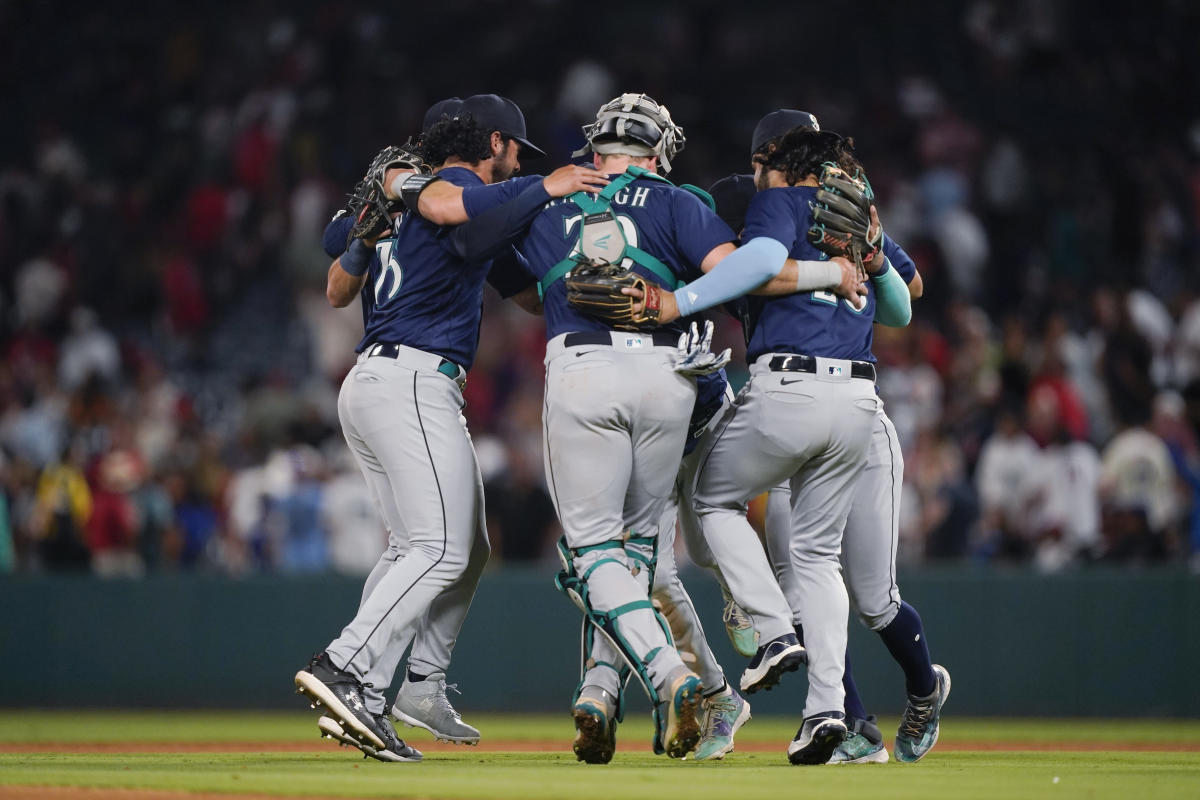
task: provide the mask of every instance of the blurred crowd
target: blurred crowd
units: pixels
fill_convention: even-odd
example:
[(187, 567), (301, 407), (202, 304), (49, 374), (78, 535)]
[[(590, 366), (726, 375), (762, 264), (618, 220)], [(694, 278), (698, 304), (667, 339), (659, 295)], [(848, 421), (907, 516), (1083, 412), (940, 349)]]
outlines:
[[(644, 90), (667, 105), (689, 140), (671, 178), (702, 185), (747, 168), (749, 132), (758, 116), (778, 106), (814, 111), (825, 128), (852, 135), (880, 196), (885, 229), (914, 256), (927, 289), (907, 330), (876, 329), (881, 391), (906, 456), (899, 557), (906, 564), (969, 560), (1058, 570), (1098, 563), (1200, 562), (1200, 52), (1200, 13), (1192, 3), (1157, 0), (1104, 16), (1079, 0), (1026, 0), (873, 4), (855, 14), (859, 37), (838, 43), (839, 64), (798, 38), (823, 28), (816, 5), (614, 2), (581, 29), (574, 3), (542, 0), (515, 14), (506, 3), (457, 0), (392, 13), (375, 3), (302, 1), (157, 7), (125, 20), (108, 7), (0, 1), (0, 49), (8, 123), (0, 131), (0, 564), (0, 572), (78, 570), (125, 577), (155, 570), (367, 572), (386, 538), (336, 424), (336, 393), (362, 331), (360, 313), (327, 307), (320, 233), (377, 148), (415, 133), (425, 108), (440, 97), (494, 91), (514, 98), (526, 112), (531, 138), (562, 164), (600, 103), (625, 90)], [(558, 530), (542, 478), (540, 421), (544, 344), (541, 321), (488, 294), (466, 410), (485, 480), (495, 561), (549, 560)], [(721, 318), (719, 346), (740, 346), (738, 323)]]

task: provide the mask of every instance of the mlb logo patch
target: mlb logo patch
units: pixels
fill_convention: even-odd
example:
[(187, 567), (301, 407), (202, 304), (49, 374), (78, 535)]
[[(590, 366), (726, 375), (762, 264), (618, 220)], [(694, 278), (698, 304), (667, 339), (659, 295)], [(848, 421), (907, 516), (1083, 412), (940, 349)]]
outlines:
[(643, 345), (643, 339), (640, 337), (627, 337), (625, 340), (625, 348), (641, 348)]
[(827, 368), (829, 375), (839, 377), (843, 375), (843, 367), (836, 365), (829, 365)]

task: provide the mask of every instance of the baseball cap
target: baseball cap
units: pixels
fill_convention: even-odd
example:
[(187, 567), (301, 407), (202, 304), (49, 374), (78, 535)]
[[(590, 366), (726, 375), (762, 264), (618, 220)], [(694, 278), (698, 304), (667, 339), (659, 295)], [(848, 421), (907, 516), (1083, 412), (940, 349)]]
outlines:
[(545, 157), (545, 152), (531, 143), (527, 138), (525, 119), (520, 109), (512, 100), (493, 94), (482, 94), (469, 97), (463, 100), (457, 113), (470, 113), (474, 120), (482, 126), (499, 132), (517, 141), (526, 151), (522, 154), (528, 158)]
[(462, 100), (457, 97), (453, 97), (441, 100), (431, 106), (425, 113), (422, 125), (422, 132), (428, 132), (433, 125), (444, 117), (452, 117), (457, 114), (462, 105)]
[(734, 174), (718, 180), (708, 190), (716, 206), (716, 213), (736, 232), (740, 232), (744, 226), (746, 211), (757, 190), (752, 175), (742, 174)]
[(752, 136), (751, 157), (770, 141), (797, 127), (805, 127), (819, 131), (820, 127), (817, 118), (810, 112), (791, 109), (779, 109), (769, 113), (760, 120), (756, 126)]

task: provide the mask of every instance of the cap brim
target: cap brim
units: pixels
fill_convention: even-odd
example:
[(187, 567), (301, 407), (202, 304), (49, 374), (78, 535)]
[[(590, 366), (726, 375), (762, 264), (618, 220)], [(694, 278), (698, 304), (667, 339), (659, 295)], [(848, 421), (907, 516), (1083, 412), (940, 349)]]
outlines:
[(520, 144), (523, 148), (522, 155), (528, 158), (542, 158), (546, 156), (546, 153), (526, 139), (515, 136), (511, 136), (512, 139)]

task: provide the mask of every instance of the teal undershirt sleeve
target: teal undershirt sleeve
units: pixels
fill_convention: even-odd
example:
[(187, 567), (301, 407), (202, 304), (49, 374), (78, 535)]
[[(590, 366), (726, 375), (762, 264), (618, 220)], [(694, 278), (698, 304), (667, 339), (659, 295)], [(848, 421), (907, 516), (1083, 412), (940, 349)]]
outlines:
[(875, 322), (891, 327), (903, 327), (909, 323), (912, 316), (911, 299), (907, 285), (897, 271), (891, 267), (890, 261), (885, 259), (884, 267), (881, 272), (871, 277), (876, 293)]

